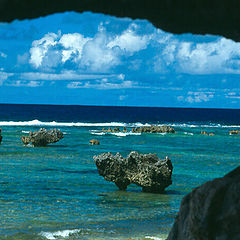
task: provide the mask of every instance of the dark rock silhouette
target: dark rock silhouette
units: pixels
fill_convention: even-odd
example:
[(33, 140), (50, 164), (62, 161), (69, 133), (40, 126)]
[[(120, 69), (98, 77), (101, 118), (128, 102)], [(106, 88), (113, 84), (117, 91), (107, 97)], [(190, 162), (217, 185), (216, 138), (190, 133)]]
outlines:
[(79, 1), (75, 0), (53, 0), (49, 1), (45, 0), (40, 1), (20, 0), (0, 0), (0, 22), (8, 21), (9, 22), (18, 19), (28, 19), (59, 12), (72, 11), (81, 12), (88, 11), (113, 15), (119, 17), (129, 17), (135, 19), (147, 19), (157, 27), (165, 31), (175, 33), (182, 33), (209, 34), (223, 35), (236, 41), (240, 41), (240, 27), (239, 29), (240, 16), (239, 12), (240, 6), (240, 2), (236, 0), (226, 0), (202, 1), (184, 0), (180, 1), (174, 0), (133, 0), (129, 1), (123, 0), (114, 1), (110, 0), (83, 0)]
[(45, 146), (50, 143), (55, 143), (59, 141), (59, 140), (63, 138), (63, 133), (58, 129), (53, 129), (47, 130), (44, 128), (40, 128), (40, 130), (39, 131), (31, 132), (30, 131), (29, 136), (22, 136), (21, 138), (22, 142), (26, 145), (30, 143), (35, 147), (41, 146)]
[(96, 164), (99, 174), (104, 177), (105, 180), (114, 182), (120, 190), (125, 190), (129, 184), (133, 183), (141, 187), (144, 192), (161, 193), (167, 187), (172, 183), (171, 177), (173, 168), (171, 161), (167, 156), (165, 160), (161, 160), (154, 154), (140, 154), (137, 152), (133, 151), (124, 159), (118, 152), (115, 156), (110, 153), (104, 153), (98, 156), (94, 156), (94, 160)]
[(163, 126), (151, 125), (153, 126), (148, 126), (138, 127), (133, 130), (133, 132), (140, 133), (175, 133), (175, 132), (174, 128), (164, 125)]
[(95, 139), (93, 139), (89, 141), (89, 144), (92, 145), (100, 145), (100, 141)]
[(195, 189), (193, 191), (183, 198), (180, 208), (180, 210), (175, 220), (175, 222), (169, 235), (167, 240), (203, 240), (207, 239), (226, 240), (235, 240), (240, 239), (240, 166), (223, 177), (215, 179), (206, 183)]

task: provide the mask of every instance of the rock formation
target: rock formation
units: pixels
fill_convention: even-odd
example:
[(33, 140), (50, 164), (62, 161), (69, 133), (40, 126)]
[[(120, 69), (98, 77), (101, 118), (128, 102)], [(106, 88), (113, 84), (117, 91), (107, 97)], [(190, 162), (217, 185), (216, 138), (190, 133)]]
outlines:
[(124, 159), (118, 152), (115, 156), (110, 153), (104, 153), (98, 156), (94, 156), (94, 160), (96, 164), (99, 174), (104, 177), (105, 180), (114, 182), (120, 190), (126, 190), (129, 184), (133, 183), (141, 187), (144, 192), (161, 193), (167, 187), (172, 183), (171, 177), (173, 168), (171, 161), (167, 156), (165, 160), (159, 160), (156, 154), (140, 154), (137, 152), (133, 151)]
[(133, 132), (140, 133), (175, 133), (175, 132), (174, 128), (164, 125), (163, 126), (151, 125), (152, 126), (148, 126), (138, 127), (133, 130)]
[(0, 22), (8, 21), (9, 22), (18, 19), (28, 19), (59, 12), (72, 11), (80, 12), (88, 11), (113, 15), (119, 17), (129, 17), (133, 19), (147, 19), (157, 27), (167, 32), (178, 33), (212, 34), (222, 35), (227, 38), (231, 38), (236, 41), (240, 41), (240, 27), (239, 29), (240, 16), (239, 12), (240, 6), (240, 2), (236, 0), (200, 1), (186, 0), (179, 1), (175, 0), (133, 0), (129, 1), (123, 0), (114, 1), (110, 0), (80, 0), (82, 1), (70, 0), (32, 1), (25, 0), (0, 0)]
[(89, 144), (92, 145), (100, 145), (100, 141), (95, 139), (93, 139), (89, 141)]
[(30, 143), (35, 147), (44, 146), (45, 146), (50, 143), (55, 143), (59, 141), (59, 140), (63, 138), (63, 133), (58, 129), (53, 129), (47, 130), (44, 128), (40, 128), (40, 130), (39, 131), (31, 132), (30, 131), (29, 136), (22, 136), (21, 138), (22, 142), (26, 145)]
[(229, 135), (238, 135), (239, 134), (239, 130), (230, 130), (229, 133)]
[(215, 179), (206, 183), (195, 189), (189, 194), (183, 198), (180, 208), (180, 210), (175, 220), (175, 222), (169, 235), (167, 240), (203, 240), (207, 239), (226, 240), (235, 240), (240, 239), (240, 166), (223, 177)]

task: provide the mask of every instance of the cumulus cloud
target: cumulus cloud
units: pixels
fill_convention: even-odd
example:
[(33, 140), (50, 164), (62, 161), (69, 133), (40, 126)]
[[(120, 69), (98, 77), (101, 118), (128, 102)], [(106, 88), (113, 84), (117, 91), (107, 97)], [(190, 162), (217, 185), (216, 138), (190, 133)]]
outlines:
[(240, 44), (228, 39), (222, 38), (216, 41), (207, 43), (201, 43), (195, 44), (192, 42), (185, 42), (179, 43), (178, 50), (176, 54), (176, 58), (178, 62), (177, 70), (182, 72), (194, 74), (202, 74), (225, 73), (240, 73), (239, 68), (240, 70)]
[[(37, 68), (41, 66), (43, 64), (43, 60), (45, 57), (45, 61), (48, 60), (46, 56), (47, 56), (49, 49), (51, 52), (51, 47), (56, 45), (57, 43), (58, 35), (54, 33), (49, 33), (45, 35), (44, 36), (44, 37), (38, 40), (33, 41), (32, 46), (32, 47), (30, 50), (30, 61), (29, 61), (33, 66)], [(56, 63), (51, 64), (50, 62), (51, 67), (52, 66), (56, 65)], [(49, 63), (45, 62), (45, 66), (46, 65)], [(55, 55), (57, 55), (57, 52), (56, 53), (55, 51)], [(53, 52), (52, 55), (54, 55), (54, 53)], [(51, 55), (51, 53), (49, 54)]]
[(104, 30), (103, 32), (99, 32), (93, 39), (88, 41), (85, 45), (83, 49), (83, 56), (81, 60), (80, 61), (80, 66), (81, 66), (87, 70), (93, 72), (107, 72), (112, 68), (120, 64), (121, 63), (120, 56), (121, 52), (120, 54), (119, 48), (116, 47), (110, 48), (107, 46), (108, 40), (108, 38)]
[(85, 36), (80, 33), (72, 33), (61, 35), (59, 32), (58, 34), (52, 33), (45, 34), (43, 38), (33, 41), (30, 51), (30, 59), (29, 61), (32, 66), (36, 68), (46, 68), (47, 70), (56, 69), (58, 66), (63, 68), (69, 66), (73, 69), (73, 68), (90, 72), (108, 72), (116, 66), (122, 65), (121, 57), (130, 56), (137, 52), (147, 48), (147, 47), (150, 42), (152, 35), (138, 34), (137, 31), (140, 27), (134, 23), (130, 24), (128, 28), (121, 33), (111, 33), (106, 30), (102, 23), (101, 23), (94, 37)]
[(86, 42), (90, 40), (91, 38), (86, 37), (85, 39), (82, 34), (78, 33), (75, 33), (71, 34), (65, 34), (60, 38), (59, 43), (59, 44), (63, 46), (64, 49), (62, 51), (62, 62), (65, 62), (71, 58), (71, 56), (75, 56), (75, 58), (73, 59), (75, 62), (81, 59), (83, 46), (87, 43)]
[[(127, 71), (132, 71), (151, 72), (156, 74), (172, 72), (176, 73), (199, 74), (240, 73), (240, 44), (228, 39), (222, 38), (213, 38), (207, 41), (195, 41), (158, 30), (146, 24), (131, 22), (122, 32), (114, 32), (108, 28), (111, 22), (100, 22), (98, 29), (93, 36), (85, 35), (79, 32), (64, 34), (49, 33), (44, 35), (41, 39), (33, 41), (30, 51), (30, 64), (37, 69), (45, 69), (49, 71), (59, 69), (68, 69), (77, 71), (94, 72), (110, 72), (121, 66)], [(144, 30), (147, 26), (151, 30), (146, 33)]]
[(123, 33), (119, 35), (118, 35), (111, 41), (106, 45), (111, 48), (116, 47), (118, 47), (132, 54), (141, 50), (146, 49), (151, 39), (151, 35), (138, 35), (136, 32), (136, 31), (139, 27), (137, 24), (133, 23), (132, 23), (127, 30), (123, 31)]

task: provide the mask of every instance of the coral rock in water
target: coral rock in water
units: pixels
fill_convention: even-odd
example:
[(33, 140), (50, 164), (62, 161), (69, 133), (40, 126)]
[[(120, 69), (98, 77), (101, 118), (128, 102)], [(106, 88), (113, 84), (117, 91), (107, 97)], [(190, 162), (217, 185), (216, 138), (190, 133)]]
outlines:
[(175, 220), (175, 222), (169, 235), (167, 240), (203, 240), (207, 239), (226, 240), (235, 240), (240, 239), (240, 166), (223, 177), (215, 179), (204, 184), (194, 190), (183, 198), (180, 208), (180, 210)]
[(153, 126), (148, 126), (138, 127), (133, 130), (134, 132), (141, 133), (175, 133), (175, 132), (174, 128), (173, 128), (169, 126), (163, 125), (164, 126), (151, 125)]
[(115, 156), (110, 153), (104, 153), (100, 155), (94, 156), (94, 160), (98, 169), (99, 174), (104, 177), (105, 180), (114, 182), (118, 186), (120, 190), (125, 190), (129, 184), (133, 183), (141, 187), (144, 192), (148, 192), (159, 193), (163, 192), (165, 188), (169, 186), (172, 182), (171, 178), (173, 167), (171, 161), (167, 156), (165, 160), (161, 160), (154, 154), (140, 154), (134, 151), (133, 151), (124, 159), (118, 152)]
[(59, 140), (63, 138), (63, 133), (58, 129), (54, 129), (46, 130), (45, 128), (41, 128), (39, 131), (31, 132), (30, 131), (29, 136), (22, 136), (21, 139), (23, 143), (27, 145), (27, 144), (32, 143), (32, 145), (36, 147), (39, 146), (45, 146), (50, 143), (55, 143), (59, 141)]
[(89, 141), (89, 144), (92, 145), (100, 145), (100, 141), (95, 139), (93, 139)]

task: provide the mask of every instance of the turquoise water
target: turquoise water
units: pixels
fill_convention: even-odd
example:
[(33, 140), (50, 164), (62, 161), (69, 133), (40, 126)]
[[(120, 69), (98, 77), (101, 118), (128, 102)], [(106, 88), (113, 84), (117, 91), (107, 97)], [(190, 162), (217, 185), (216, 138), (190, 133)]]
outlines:
[[(3, 142), (0, 149), (0, 239), (30, 239), (148, 239), (164, 239), (172, 226), (180, 205), (181, 199), (195, 187), (210, 179), (222, 176), (239, 164), (240, 157), (239, 153), (240, 141), (240, 136), (229, 136), (228, 131), (233, 128), (220, 125), (195, 125), (173, 124), (177, 134), (149, 134), (118, 136), (114, 135), (100, 135), (102, 127), (97, 124), (91, 126), (58, 126), (64, 133), (64, 139), (47, 147), (36, 148), (25, 146), (21, 143), (20, 137), (31, 130), (37, 130), (41, 126), (16, 126), (12, 124), (2, 125)], [(161, 159), (168, 155), (173, 163), (173, 184), (167, 188), (165, 194), (156, 194), (142, 193), (139, 187), (131, 185), (126, 192), (118, 190), (114, 184), (106, 181), (98, 174), (92, 156), (105, 152), (120, 153), (124, 156), (133, 150), (143, 153), (156, 153)], [(101, 146), (91, 146), (87, 143), (94, 138), (100, 140)], [(202, 130), (215, 133), (214, 136), (199, 135)], [(44, 126), (49, 128), (54, 126)]]

